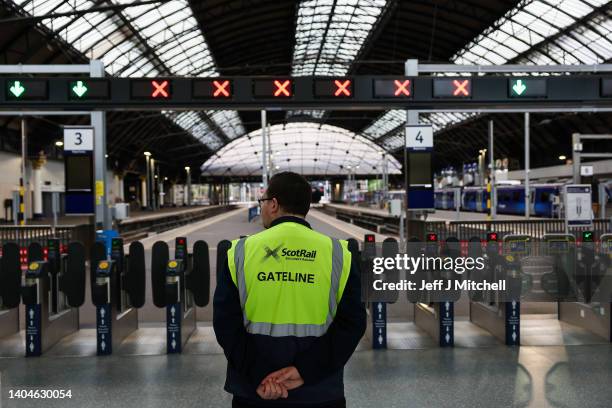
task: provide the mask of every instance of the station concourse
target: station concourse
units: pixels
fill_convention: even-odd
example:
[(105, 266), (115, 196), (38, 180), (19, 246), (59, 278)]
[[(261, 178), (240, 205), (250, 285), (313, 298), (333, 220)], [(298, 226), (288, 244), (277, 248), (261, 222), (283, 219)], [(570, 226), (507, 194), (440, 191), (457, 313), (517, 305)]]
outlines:
[[(132, 1), (0, 0), (0, 269), (0, 407), (225, 407), (245, 405), (260, 407), (524, 407), (603, 408), (612, 405), (612, 133), (612, 0), (303, 0)], [(300, 194), (271, 196), (270, 180), (287, 173), (298, 173), (310, 204), (305, 223), (331, 240), (282, 238), (287, 241), (273, 249), (257, 238), (303, 222), (298, 216), (264, 229), (267, 205), (277, 205), (280, 216), (297, 216), (285, 210)], [(348, 327), (345, 285), (359, 283), (361, 293), (351, 312), (365, 315), (365, 331), (345, 365), (325, 377), (321, 355), (335, 364), (351, 340), (325, 342)], [(241, 314), (236, 349), (223, 349), (215, 293), (227, 293), (226, 283), (234, 284)], [(262, 392), (267, 373), (254, 373), (262, 367), (286, 368), (279, 363), (289, 353), (300, 382), (279, 381), (274, 391)], [(290, 278), (305, 273), (314, 281)], [(321, 260), (330, 246), (329, 265)], [(253, 256), (256, 243), (266, 250)], [(325, 308), (317, 296), (325, 291)]]

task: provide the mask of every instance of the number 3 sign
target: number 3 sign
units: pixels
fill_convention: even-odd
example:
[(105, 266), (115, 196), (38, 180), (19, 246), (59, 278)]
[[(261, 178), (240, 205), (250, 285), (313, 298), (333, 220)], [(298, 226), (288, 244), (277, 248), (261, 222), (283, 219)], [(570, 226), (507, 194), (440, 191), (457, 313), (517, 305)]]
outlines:
[(64, 127), (64, 151), (94, 151), (94, 129), (91, 127)]
[(407, 125), (406, 128), (406, 147), (410, 150), (428, 150), (433, 149), (433, 130), (431, 125)]

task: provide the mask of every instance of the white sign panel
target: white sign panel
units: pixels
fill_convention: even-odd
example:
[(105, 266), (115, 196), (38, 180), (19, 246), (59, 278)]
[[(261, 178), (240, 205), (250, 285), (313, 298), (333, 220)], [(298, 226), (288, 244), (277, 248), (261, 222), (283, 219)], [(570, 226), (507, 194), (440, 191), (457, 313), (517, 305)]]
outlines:
[(569, 185), (565, 186), (565, 212), (566, 222), (568, 226), (592, 226), (592, 217), (593, 219), (591, 196), (591, 185)]
[(593, 166), (591, 165), (584, 165), (580, 167), (580, 172), (581, 176), (592, 176), (593, 174)]
[(66, 127), (64, 130), (64, 151), (94, 151), (94, 129), (90, 127), (91, 128), (82, 127), (78, 128)]
[(416, 125), (412, 126), (406, 126), (406, 148), (413, 150), (422, 150), (433, 149), (433, 129), (431, 125)]

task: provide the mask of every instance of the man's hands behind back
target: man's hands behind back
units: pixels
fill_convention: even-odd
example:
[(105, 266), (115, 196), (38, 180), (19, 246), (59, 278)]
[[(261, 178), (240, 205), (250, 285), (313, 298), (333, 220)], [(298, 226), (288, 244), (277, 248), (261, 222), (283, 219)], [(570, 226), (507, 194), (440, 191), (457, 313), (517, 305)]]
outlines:
[(263, 399), (269, 399), (288, 398), (288, 391), (295, 389), (303, 385), (304, 381), (295, 366), (289, 366), (271, 373), (262, 380), (256, 391), (259, 396)]

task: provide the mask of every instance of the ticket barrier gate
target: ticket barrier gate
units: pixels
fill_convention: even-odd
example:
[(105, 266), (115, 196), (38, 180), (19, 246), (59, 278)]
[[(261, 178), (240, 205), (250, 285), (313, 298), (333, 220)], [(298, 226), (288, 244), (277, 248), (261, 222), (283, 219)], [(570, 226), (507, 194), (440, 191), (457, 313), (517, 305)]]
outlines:
[[(359, 251), (359, 245), (358, 241), (352, 238), (347, 240), (348, 244), (348, 249), (351, 253), (353, 259), (359, 260), (361, 275), (362, 300), (367, 303), (369, 313), (371, 318), (368, 323), (371, 335), (373, 349), (387, 349), (387, 303), (393, 303), (397, 301), (398, 295), (397, 291), (377, 291), (373, 289), (374, 280), (379, 280), (383, 282), (398, 282), (398, 271), (394, 270), (386, 270), (380, 274), (373, 274), (373, 260), (377, 255), (376, 241), (374, 234), (365, 234), (364, 238), (363, 251)], [(395, 257), (399, 249), (397, 241), (393, 238), (386, 238), (382, 244), (382, 257), (387, 258)]]
[(129, 254), (125, 255), (123, 240), (115, 237), (111, 242), (110, 259), (107, 259), (106, 245), (98, 241), (92, 246), (91, 261), (91, 289), (92, 301), (96, 308), (96, 331), (97, 355), (110, 355), (126, 337), (138, 329), (138, 309), (145, 304), (145, 258), (143, 245), (139, 242), (132, 242), (129, 247)]
[[(473, 272), (471, 278), (476, 281), (488, 280), (493, 281), (505, 280), (508, 292), (521, 293), (520, 287), (527, 287), (531, 284), (530, 277), (522, 273), (521, 259), (531, 254), (531, 238), (526, 235), (506, 235), (503, 240), (503, 251), (500, 256), (496, 233), (489, 233), (487, 242), (486, 251), (483, 255), (480, 243), (480, 238), (475, 237), (469, 240), (469, 256), (474, 257), (483, 256), (485, 260), (485, 270), (478, 272)], [(499, 294), (495, 292), (479, 291), (472, 291), (470, 295), (470, 321), (488, 331), (499, 340), (508, 345), (520, 345), (520, 299), (508, 301), (499, 298)]]
[(152, 259), (151, 270), (153, 302), (159, 308), (166, 307), (166, 324), (167, 354), (181, 353), (190, 336), (194, 333), (197, 327), (196, 306), (205, 307), (209, 304), (210, 280), (209, 250), (206, 241), (198, 241), (194, 244), (192, 255), (188, 251), (187, 240), (184, 236), (175, 239), (175, 254), (173, 259), (169, 259), (169, 249), (167, 243), (162, 241), (156, 242), (152, 249)]
[[(601, 235), (599, 252), (592, 240), (584, 240), (578, 249), (573, 246), (575, 240), (573, 235), (557, 234), (543, 236), (545, 241), (562, 242), (567, 242), (570, 249), (571, 259), (576, 261), (571, 266), (576, 269), (574, 274), (569, 273), (570, 281), (574, 281), (574, 286), (569, 288), (561, 300), (558, 305), (558, 318), (562, 321), (580, 327), (605, 339), (612, 342), (612, 330), (611, 307), (612, 298), (610, 295), (612, 267), (612, 234)], [(574, 302), (567, 301), (570, 297), (574, 297), (578, 300)], [(561, 256), (557, 252), (551, 255)], [(576, 251), (571, 251), (574, 247)]]
[[(415, 325), (425, 331), (437, 342), (440, 347), (454, 347), (454, 301), (458, 299), (459, 292), (453, 294), (454, 290), (444, 290), (444, 295), (440, 297), (441, 289), (423, 290), (408, 293), (408, 300), (414, 303), (414, 319)], [(448, 237), (445, 243), (444, 251), (440, 252), (440, 245), (436, 234), (428, 233), (424, 248), (418, 251), (413, 247), (410, 256), (419, 256), (423, 254), (427, 257), (460, 257), (460, 245), (458, 239), (454, 237)], [(433, 283), (442, 282), (442, 288), (446, 288), (446, 282), (455, 278), (450, 276), (455, 271), (423, 270), (414, 274), (411, 280), (416, 283), (416, 287), (420, 288), (423, 282)], [(421, 240), (413, 238), (409, 240), (409, 246), (413, 246)], [(443, 301), (439, 301), (441, 297), (447, 298)]]
[(20, 259), (19, 246), (15, 243), (5, 243), (2, 248), (2, 255), (0, 259), (0, 338), (14, 334), (19, 332), (19, 317), (20, 289), (22, 274)]
[[(26, 356), (39, 356), (65, 337), (79, 330), (79, 308), (84, 303), (85, 293), (85, 279), (86, 271), (84, 246), (80, 243), (75, 242), (68, 245), (66, 254), (61, 254), (59, 240), (52, 239), (47, 242), (46, 252), (39, 243), (31, 243), (28, 248), (28, 265), (25, 274), (25, 282), (21, 288), (22, 302), (25, 308), (26, 335), (25, 340)], [(11, 290), (18, 292), (19, 287), (15, 288), (13, 283)]]

